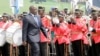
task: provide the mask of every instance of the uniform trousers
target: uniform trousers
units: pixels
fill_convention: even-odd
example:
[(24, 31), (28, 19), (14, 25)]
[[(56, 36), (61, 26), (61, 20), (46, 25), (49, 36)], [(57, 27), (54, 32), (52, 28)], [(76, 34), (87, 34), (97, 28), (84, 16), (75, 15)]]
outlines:
[(0, 47), (0, 52), (2, 56), (9, 56), (9, 51), (10, 53), (9, 49), (9, 45), (10, 46), (7, 42), (4, 46)]
[(40, 45), (40, 50), (41, 56), (47, 56), (48, 54), (48, 48), (47, 50), (48, 46), (47, 42), (41, 42)]
[(83, 56), (84, 55), (83, 46), (83, 41), (81, 40), (75, 40), (77, 41), (72, 41), (72, 47), (74, 55), (75, 56)]
[(57, 40), (55, 44), (56, 48), (56, 55), (59, 56), (64, 56), (64, 44), (58, 44), (58, 42)]

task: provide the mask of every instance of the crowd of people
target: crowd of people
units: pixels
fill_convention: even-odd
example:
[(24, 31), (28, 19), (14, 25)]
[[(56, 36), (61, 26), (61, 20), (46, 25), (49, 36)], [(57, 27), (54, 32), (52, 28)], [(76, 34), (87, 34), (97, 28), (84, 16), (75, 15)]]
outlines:
[[(0, 17), (0, 38), (1, 38), (4, 31), (6, 31), (4, 32), (10, 31), (7, 33), (6, 33), (6, 37), (3, 36), (4, 38), (0, 40), (0, 55), (3, 56), (100, 56), (100, 11), (94, 10), (91, 11), (90, 15), (85, 15), (83, 10), (77, 9), (73, 10), (75, 11), (71, 11), (69, 12), (68, 8), (63, 8), (65, 9), (61, 11), (60, 12), (58, 8), (52, 8), (50, 12), (49, 13), (45, 13), (45, 7), (40, 6), (37, 8), (33, 6), (30, 6), (29, 9), (29, 14), (28, 12), (24, 12), (21, 14), (12, 16), (6, 13), (2, 13), (4, 14)], [(18, 32), (15, 39), (20, 37), (23, 39), (14, 40), (13, 36), (15, 34), (17, 29), (22, 29), (22, 32)], [(22, 34), (22, 37), (17, 35), (19, 35)], [(12, 38), (9, 40), (10, 36)], [(18, 42), (17, 44), (15, 43), (16, 41)], [(19, 42), (22, 42), (20, 45)], [(11, 30), (8, 29), (12, 28), (11, 29)], [(10, 41), (12, 42), (9, 42)], [(2, 43), (3, 42), (5, 43)]]

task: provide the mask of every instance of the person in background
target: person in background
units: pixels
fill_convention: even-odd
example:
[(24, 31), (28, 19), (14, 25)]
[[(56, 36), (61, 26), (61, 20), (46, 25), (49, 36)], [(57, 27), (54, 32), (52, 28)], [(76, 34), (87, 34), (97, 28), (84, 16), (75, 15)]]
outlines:
[(34, 0), (30, 0), (31, 3), (35, 1)]

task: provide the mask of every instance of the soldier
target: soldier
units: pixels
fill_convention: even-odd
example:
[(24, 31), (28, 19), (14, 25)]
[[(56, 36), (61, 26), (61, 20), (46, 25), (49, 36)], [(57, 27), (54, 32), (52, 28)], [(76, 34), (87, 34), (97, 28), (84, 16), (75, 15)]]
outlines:
[[(23, 45), (19, 45), (21, 46), (18, 46), (19, 50), (19, 56), (25, 56), (25, 47)], [(22, 28), (22, 17), (23, 19), (22, 15), (19, 15), (18, 18), (17, 22), (20, 24), (21, 30)]]
[(92, 55), (90, 53), (90, 56), (96, 56), (100, 56), (100, 39), (99, 38), (100, 34), (98, 33), (100, 33), (99, 28), (100, 24), (99, 26), (100, 22), (100, 17), (99, 19), (100, 15), (100, 11), (99, 13), (95, 12), (93, 12), (92, 15), (92, 19), (90, 21), (90, 28), (92, 40), (93, 44), (92, 42), (91, 52), (92, 50)]
[[(51, 21), (47, 16), (46, 14), (45, 16), (45, 8), (41, 6), (39, 6), (38, 9), (38, 13), (40, 16), (42, 21), (42, 25), (43, 24), (45, 28), (48, 33), (48, 36), (50, 36), (51, 30), (52, 24), (51, 26)], [(47, 56), (48, 52), (47, 54), (48, 50), (47, 49), (48, 45), (49, 44), (47, 44), (50, 40), (45, 37), (41, 31), (41, 56)]]
[(55, 36), (53, 35), (55, 35), (53, 29), (54, 25), (58, 23), (59, 23), (58, 15), (56, 11), (55, 12), (55, 8), (53, 8), (53, 10), (49, 12), (49, 17), (50, 15), (52, 25), (51, 34), (52, 40), (50, 44), (50, 53), (54, 53), (49, 55), (52, 56), (54, 56), (56, 53), (55, 47), (55, 43), (53, 41)]
[(66, 22), (65, 24), (64, 19), (62, 15), (60, 15), (58, 16), (59, 22), (57, 23), (58, 22), (54, 23), (53, 21), (53, 30), (55, 34), (54, 43), (55, 41), (56, 48), (56, 52), (57, 56), (64, 56), (67, 52), (65, 54), (64, 50), (64, 46), (66, 49), (65, 45), (68, 45), (70, 43), (69, 40), (68, 36), (70, 31), (68, 27), (67, 25), (66, 27)]
[(75, 12), (75, 17), (70, 20), (72, 21), (68, 22), (69, 24), (69, 26), (71, 30), (71, 36), (70, 36), (72, 43), (72, 47), (74, 54), (74, 56), (84, 56), (84, 53), (83, 48), (84, 44), (88, 44), (88, 42), (85, 36), (85, 34), (87, 30), (86, 24), (84, 20), (82, 19), (80, 18), (82, 18), (80, 10), (76, 11)]
[[(94, 28), (95, 24), (97, 20), (97, 15), (96, 11), (94, 12), (92, 12), (91, 15), (91, 20), (90, 20), (88, 25), (90, 33), (93, 31), (90, 29)], [(89, 37), (91, 37), (92, 45), (91, 47), (90, 45), (88, 52), (88, 56), (95, 56), (97, 54), (93, 51), (95, 51), (95, 45), (93, 37), (92, 39), (93, 35), (93, 32), (92, 34), (88, 34)], [(91, 30), (91, 31), (90, 32), (90, 30)], [(91, 55), (91, 53), (92, 53), (92, 54)]]
[[(100, 12), (99, 10), (98, 14), (96, 26), (96, 34), (97, 32), (98, 36), (95, 41), (96, 41), (95, 44), (96, 52), (97, 56), (100, 56), (100, 39), (99, 35), (100, 37), (100, 29), (99, 31), (100, 27), (99, 29), (100, 25)], [(98, 33), (99, 33), (99, 34), (98, 34)], [(98, 38), (98, 37), (99, 37), (99, 38)]]
[(68, 8), (66, 8), (61, 12), (63, 13), (65, 22), (67, 21), (69, 16), (68, 13)]
[[(4, 29), (4, 31), (9, 27), (8, 24), (8, 16), (9, 18), (8, 14), (4, 13), (2, 16), (2, 21), (0, 23), (0, 28), (3, 29)], [(9, 56), (9, 45), (10, 44), (6, 43), (1, 47), (0, 46), (1, 50), (2, 56)], [(3, 40), (5, 40), (4, 38)]]

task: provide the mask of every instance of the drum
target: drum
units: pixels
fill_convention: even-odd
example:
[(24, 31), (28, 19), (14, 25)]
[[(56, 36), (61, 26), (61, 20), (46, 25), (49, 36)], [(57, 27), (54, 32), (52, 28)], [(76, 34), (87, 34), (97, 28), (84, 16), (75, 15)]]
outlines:
[(23, 45), (22, 44), (22, 29), (17, 29), (14, 34), (13, 37), (13, 44), (17, 46)]
[(5, 33), (4, 29), (0, 29), (0, 47), (1, 47), (5, 44), (6, 40)]
[(19, 28), (20, 30), (20, 25), (16, 23), (12, 23), (14, 24), (10, 26), (6, 31), (6, 40), (8, 43), (13, 45), (14, 44), (13, 37), (15, 33)]

